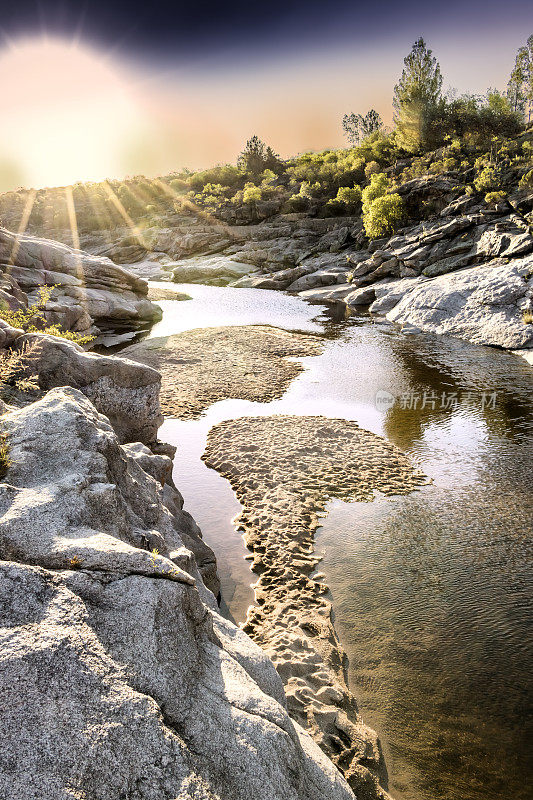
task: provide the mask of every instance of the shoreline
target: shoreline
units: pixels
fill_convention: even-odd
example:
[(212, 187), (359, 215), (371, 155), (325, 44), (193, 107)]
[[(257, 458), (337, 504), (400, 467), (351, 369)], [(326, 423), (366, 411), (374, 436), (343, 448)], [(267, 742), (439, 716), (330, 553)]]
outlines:
[[(315, 572), (320, 559), (314, 552), (314, 535), (330, 497), (371, 502), (375, 490), (388, 494), (408, 493), (428, 481), (412, 468), (406, 456), (382, 438), (359, 427), (355, 422), (318, 416), (294, 417), (276, 415), (257, 418), (242, 417), (210, 427), (202, 461), (228, 480), (243, 509), (231, 523), (242, 536), (247, 549), (252, 555), (251, 570), (260, 577), (252, 587), (255, 596), (243, 628), (273, 661), (284, 682), (290, 716), (307, 730), (342, 773), (360, 800), (389, 800), (387, 770), (377, 733), (364, 723), (347, 682), (347, 658), (336, 632), (327, 587)], [(209, 406), (218, 401), (235, 397), (266, 403), (283, 395), (289, 384), (305, 367), (287, 359), (321, 354), (324, 345), (318, 336), (257, 325), (199, 329), (145, 341), (122, 350), (121, 355), (155, 367), (162, 373), (161, 402), (163, 414), (184, 420), (198, 419)], [(251, 441), (237, 429), (250, 423), (255, 426)], [(275, 475), (283, 464), (277, 483), (262, 483), (268, 473)], [(302, 450), (307, 454), (294, 472), (295, 455)], [(237, 476), (239, 465), (245, 465), (246, 476)], [(251, 367), (256, 370), (252, 384), (249, 379)], [(285, 618), (294, 624), (287, 628)]]

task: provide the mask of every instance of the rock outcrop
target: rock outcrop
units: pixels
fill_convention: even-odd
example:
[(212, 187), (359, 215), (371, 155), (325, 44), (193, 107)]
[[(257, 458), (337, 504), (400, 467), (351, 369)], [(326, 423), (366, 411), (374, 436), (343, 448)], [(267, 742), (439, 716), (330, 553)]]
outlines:
[[(10, 326), (0, 319), (0, 348), (28, 354), (24, 359), (26, 376), (36, 376), (38, 387), (41, 392), (57, 387), (68, 386), (78, 389), (89, 398), (98, 410), (109, 418), (121, 442), (141, 442), (152, 446), (156, 442), (158, 429), (163, 421), (159, 399), (161, 376), (157, 371), (148, 366), (116, 356), (111, 357), (85, 351), (79, 345), (59, 337), (40, 333), (28, 333)], [(27, 402), (27, 398), (20, 396), (18, 400)]]
[(382, 287), (377, 300), (369, 307), (372, 313), (385, 313), (388, 319), (399, 324), (413, 326), (423, 331), (439, 334), (447, 334), (468, 340), (476, 344), (490, 345), (515, 350), (533, 348), (533, 325), (526, 322), (525, 315), (530, 308), (533, 295), (533, 255), (520, 259), (515, 259), (507, 263), (497, 260), (485, 266), (474, 267), (428, 280), (414, 279), (394, 282)]
[(45, 391), (55, 387), (68, 386), (79, 389), (89, 398), (98, 410), (109, 418), (121, 442), (139, 441), (150, 445), (157, 440), (157, 430), (163, 422), (159, 399), (161, 376), (155, 369), (127, 359), (85, 352), (80, 346), (58, 337), (45, 334), (23, 334), (12, 341), (12, 348), (20, 349), (27, 345), (36, 345), (31, 361), (31, 370), (37, 374), (39, 387)]
[(145, 328), (161, 316), (161, 310), (147, 299), (148, 286), (145, 280), (135, 276), (105, 257), (95, 256), (80, 250), (76, 250), (58, 242), (38, 238), (24, 234), (17, 235), (0, 227), (0, 271), (2, 278), (2, 297), (7, 294), (12, 298), (10, 304), (16, 303), (20, 307), (37, 304), (40, 300), (39, 291), (42, 286), (52, 287), (49, 299), (45, 306), (45, 315), (50, 324), (61, 324), (64, 328), (86, 334), (105, 330), (126, 328), (130, 329)]
[(78, 390), (57, 388), (33, 404), (5, 415), (2, 421), (12, 461), (0, 485), (0, 662), (2, 753), (0, 757), (0, 795), (7, 800), (62, 800), (66, 797), (191, 800), (249, 800), (252, 796), (270, 800), (355, 800), (346, 782), (307, 734), (287, 714), (281, 681), (269, 659), (243, 632), (218, 615), (212, 593), (203, 585), (193, 553), (183, 545), (192, 529), (165, 504), (164, 489), (158, 480), (168, 467), (142, 447), (121, 446), (108, 420)]

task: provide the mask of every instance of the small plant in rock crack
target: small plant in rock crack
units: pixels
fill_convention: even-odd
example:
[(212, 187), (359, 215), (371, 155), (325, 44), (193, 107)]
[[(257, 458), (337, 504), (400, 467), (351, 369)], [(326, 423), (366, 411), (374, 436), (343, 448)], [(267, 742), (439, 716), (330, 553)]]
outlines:
[(11, 460), (9, 444), (7, 440), (7, 436), (4, 434), (0, 434), (0, 478), (3, 478), (6, 474), (8, 469), (12, 462)]
[(82, 563), (81, 559), (77, 556), (73, 556), (69, 561), (69, 565), (71, 569), (80, 569), (82, 565)]
[(0, 398), (9, 399), (13, 394), (15, 390), (24, 393), (38, 391), (39, 387), (36, 375), (28, 374), (31, 365), (38, 355), (40, 348), (39, 343), (28, 344), (24, 343), (22, 347), (18, 350), (9, 349), (0, 353)]

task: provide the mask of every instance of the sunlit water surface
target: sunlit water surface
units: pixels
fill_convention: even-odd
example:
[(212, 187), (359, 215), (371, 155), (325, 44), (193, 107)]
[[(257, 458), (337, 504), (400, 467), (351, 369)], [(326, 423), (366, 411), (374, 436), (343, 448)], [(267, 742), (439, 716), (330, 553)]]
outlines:
[[(326, 348), (321, 356), (301, 360), (306, 368), (280, 400), (265, 405), (231, 399), (216, 404), (198, 421), (166, 420), (160, 436), (178, 446), (175, 477), (186, 503), (218, 557), (225, 611), (241, 623), (253, 598), (247, 552), (231, 521), (241, 508), (226, 481), (200, 461), (209, 429), (219, 421), (245, 415), (315, 414), (352, 419), (404, 449), (434, 482), (409, 496), (362, 503), (331, 502), (315, 543), (334, 603), (337, 630), (349, 657), (351, 685), (365, 720), (379, 731), (385, 751), (392, 795), (407, 800), (521, 800), (531, 797), (526, 734), (531, 733), (531, 695), (528, 691), (531, 663), (531, 540), (533, 509), (531, 498), (533, 409), (531, 368), (517, 356), (448, 339), (425, 335), (405, 336), (392, 327), (360, 318), (336, 322), (319, 308), (276, 292), (186, 285), (177, 288), (193, 296), (192, 301), (163, 301), (164, 317), (151, 333), (152, 337), (202, 326), (262, 324), (323, 333)], [(392, 394), (388, 408), (376, 406), (376, 392)]]

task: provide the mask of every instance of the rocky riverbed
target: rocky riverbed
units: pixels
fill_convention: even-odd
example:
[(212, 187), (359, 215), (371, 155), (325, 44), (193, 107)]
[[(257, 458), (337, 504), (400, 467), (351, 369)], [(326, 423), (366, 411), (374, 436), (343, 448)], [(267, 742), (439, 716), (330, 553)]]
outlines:
[[(28, 343), (40, 346), (34, 365), (39, 385), (34, 401), (8, 405), (3, 418), (12, 461), (5, 465), (2, 488), (2, 556), (5, 560), (7, 640), (6, 690), (21, 685), (29, 711), (5, 719), (11, 763), (0, 775), (7, 787), (17, 774), (17, 795), (29, 800), (35, 787), (50, 798), (88, 785), (95, 796), (105, 796), (117, 786), (142, 785), (141, 797), (164, 792), (180, 798), (242, 798), (259, 793), (273, 800), (354, 797), (349, 787), (310, 740), (303, 727), (338, 766), (359, 798), (386, 798), (387, 776), (377, 736), (363, 723), (346, 679), (346, 662), (333, 625), (327, 585), (318, 574), (313, 544), (318, 518), (331, 498), (357, 501), (412, 492), (426, 480), (397, 448), (351, 421), (314, 416), (247, 417), (222, 423), (210, 432), (205, 461), (227, 477), (243, 506), (239, 521), (260, 579), (245, 628), (273, 661), (217, 612), (213, 596), (219, 591), (215, 559), (170, 477), (172, 449), (156, 440), (163, 414), (193, 421), (215, 403), (234, 397), (249, 403), (277, 402), (303, 368), (292, 359), (321, 354), (325, 343), (318, 337), (259, 325), (213, 327), (145, 340), (123, 352), (130, 360), (87, 353), (75, 345), (43, 334), (28, 334), (1, 323), (1, 347), (21, 352)], [(113, 258), (150, 257), (150, 275), (194, 282), (286, 290), (305, 299), (388, 317), (408, 333), (428, 331), (518, 351), (531, 349), (533, 338), (526, 317), (531, 304), (533, 262), (531, 237), (508, 208), (489, 213), (457, 195), (457, 186), (443, 182), (438, 217), (365, 247), (358, 219), (311, 219), (301, 215), (282, 215), (256, 225), (236, 226), (182, 219), (180, 225), (146, 234), (151, 250), (115, 243)], [(149, 299), (143, 264), (130, 271), (114, 264), (92, 242), (93, 256), (49, 241), (2, 232), (3, 298), (14, 310), (36, 303), (40, 285), (54, 285), (45, 309), (47, 319), (86, 334), (141, 329), (161, 315)], [(31, 751), (18, 745), (24, 729), (34, 731), (29, 741), (39, 754), (48, 709), (60, 703), (53, 736), (67, 755), (62, 770), (35, 762), (33, 784), (18, 776)], [(91, 744), (85, 711), (98, 722), (99, 742), (113, 735), (122, 768), (114, 774), (101, 747), (92, 746), (103, 766), (99, 777), (83, 754)], [(20, 682), (21, 664), (36, 655), (35, 642), (49, 660), (36, 662), (36, 673), (51, 687), (49, 694), (28, 675)], [(115, 631), (129, 631), (132, 613), (140, 629), (127, 647)], [(116, 732), (136, 724), (136, 738), (108, 731), (107, 718)], [(432, 181), (418, 181), (408, 192), (433, 191)], [(227, 733), (224, 751), (210, 740), (222, 728)], [(161, 289), (151, 297), (167, 301), (176, 294)], [(71, 697), (77, 697), (84, 713), (71, 713)], [(133, 598), (145, 597), (142, 613)], [(66, 680), (66, 693), (52, 676)], [(284, 680), (284, 692), (271, 662)], [(176, 638), (186, 645), (176, 653)]]

